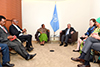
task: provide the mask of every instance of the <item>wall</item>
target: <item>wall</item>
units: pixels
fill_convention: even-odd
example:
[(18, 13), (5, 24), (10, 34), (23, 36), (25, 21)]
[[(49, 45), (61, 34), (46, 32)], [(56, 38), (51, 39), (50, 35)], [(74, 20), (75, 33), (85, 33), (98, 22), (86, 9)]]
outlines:
[[(65, 0), (63, 1), (58, 1), (56, 2), (58, 15), (60, 28), (56, 33), (58, 36), (59, 34), (59, 32), (64, 29), (65, 29), (68, 23), (71, 23), (72, 27), (73, 27), (79, 32), (79, 36), (83, 35), (84, 31), (85, 33), (89, 26), (89, 19), (91, 18), (90, 14), (92, 13), (90, 13), (91, 9), (90, 11), (91, 3), (90, 4), (91, 0)], [(55, 1), (44, 1), (28, 0), (23, 0), (22, 3), (22, 26), (23, 28), (27, 28), (28, 31), (26, 32), (32, 34), (33, 36), (33, 40), (35, 40), (34, 36), (36, 32), (37, 29), (40, 28), (41, 24), (43, 24), (44, 23), (46, 27), (46, 28), (50, 29), (50, 34), (53, 35), (54, 33), (50, 25), (50, 22), (52, 18), (55, 4)]]
[[(15, 18), (19, 20), (18, 26), (19, 25), (21, 28), (22, 26), (22, 18), (21, 14), (22, 16), (21, 11), (22, 13), (21, 8), (21, 0), (0, 0), (0, 15), (2, 15), (6, 17), (7, 19), (12, 20), (10, 19)], [(8, 30), (10, 29), (8, 29), (11, 24), (11, 21), (7, 21), (5, 26), (6, 26)]]
[(100, 17), (100, 0), (92, 0), (91, 7), (91, 17), (95, 17), (96, 18)]

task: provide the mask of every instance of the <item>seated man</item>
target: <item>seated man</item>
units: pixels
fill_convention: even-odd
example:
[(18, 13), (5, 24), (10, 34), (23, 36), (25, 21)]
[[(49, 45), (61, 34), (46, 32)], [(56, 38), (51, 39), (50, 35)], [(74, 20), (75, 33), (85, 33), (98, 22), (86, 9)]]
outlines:
[(30, 55), (25, 49), (23, 45), (20, 41), (16, 36), (13, 36), (9, 35), (8, 31), (7, 30), (5, 26), (4, 28), (4, 26), (6, 22), (6, 18), (4, 16), (0, 16), (0, 36), (1, 40), (0, 41), (1, 43), (5, 43), (10, 47), (13, 49), (20, 55), (27, 60), (31, 59), (37, 54)]
[(9, 31), (11, 35), (16, 35), (18, 39), (19, 39), (23, 42), (24, 41), (26, 41), (26, 48), (28, 51), (32, 51), (33, 50), (32, 43), (31, 44), (32, 40), (32, 35), (28, 34), (29, 35), (24, 35), (24, 34), (26, 31), (26, 29), (24, 29), (22, 30), (18, 25), (17, 26), (18, 22), (16, 19), (12, 19), (12, 24), (9, 28)]
[(8, 63), (10, 62), (9, 49), (7, 45), (8, 44), (1, 44), (0, 42), (0, 51), (1, 51), (3, 56), (2, 61), (3, 61), (2, 66), (0, 63), (0, 67), (4, 66), (13, 67), (15, 65), (13, 64)]
[(76, 32), (72, 26), (71, 28), (71, 24), (67, 24), (67, 28), (66, 29), (61, 31), (60, 33), (63, 32), (66, 34), (64, 36), (63, 34), (61, 38), (61, 42), (60, 46), (64, 45), (63, 44), (64, 39), (65, 37), (65, 43), (64, 47), (65, 47), (69, 44), (67, 43), (69, 38), (71, 38), (71, 35), (75, 32)]
[(92, 34), (91, 33), (90, 37), (87, 38), (84, 45), (82, 50), (82, 54), (77, 58), (70, 58), (74, 61), (78, 61), (84, 63), (82, 64), (77, 65), (77, 67), (91, 67), (90, 64), (90, 60), (89, 62), (90, 56), (91, 52), (90, 54), (91, 50), (92, 49), (93, 49), (97, 51), (100, 51), (100, 16), (98, 19), (97, 17), (96, 24), (97, 27)]
[(46, 43), (48, 39), (47, 34), (47, 30), (49, 33), (49, 30), (45, 28), (45, 25), (43, 24), (40, 26), (42, 27), (37, 30), (40, 32), (40, 38), (39, 36), (40, 44), (43, 45), (44, 45), (45, 41)]

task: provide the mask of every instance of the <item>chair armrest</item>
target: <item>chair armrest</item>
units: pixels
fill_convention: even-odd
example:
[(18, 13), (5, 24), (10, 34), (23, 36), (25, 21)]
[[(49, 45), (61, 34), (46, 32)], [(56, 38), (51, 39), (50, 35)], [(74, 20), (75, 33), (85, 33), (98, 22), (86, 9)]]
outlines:
[(61, 39), (62, 35), (66, 34), (63, 32), (62, 33), (61, 31), (59, 40), (61, 41)]
[(46, 33), (47, 32), (48, 41), (50, 41), (50, 30), (49, 33), (47, 29)]
[(38, 37), (39, 32), (37, 31), (35, 35), (35, 39), (39, 38)]
[(73, 42), (77, 41), (78, 37), (78, 32), (76, 32), (72, 34), (71, 38)]

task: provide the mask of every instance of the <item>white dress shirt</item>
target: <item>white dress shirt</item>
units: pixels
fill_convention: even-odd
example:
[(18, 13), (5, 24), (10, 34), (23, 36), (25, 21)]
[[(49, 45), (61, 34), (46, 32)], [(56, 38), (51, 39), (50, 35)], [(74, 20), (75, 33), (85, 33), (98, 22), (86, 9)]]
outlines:
[(66, 33), (66, 35), (69, 34), (70, 28), (69, 28)]

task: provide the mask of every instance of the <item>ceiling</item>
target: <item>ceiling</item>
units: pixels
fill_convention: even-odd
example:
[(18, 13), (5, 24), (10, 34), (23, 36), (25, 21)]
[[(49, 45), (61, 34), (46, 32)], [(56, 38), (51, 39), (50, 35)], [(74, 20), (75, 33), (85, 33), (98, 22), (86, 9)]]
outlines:
[(65, 0), (22, 0), (25, 1), (67, 1)]

